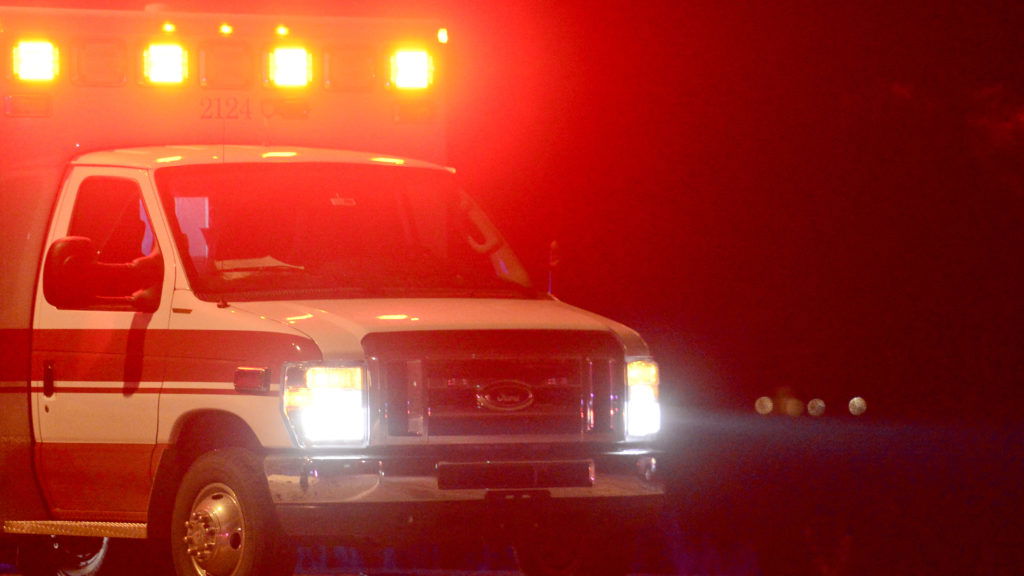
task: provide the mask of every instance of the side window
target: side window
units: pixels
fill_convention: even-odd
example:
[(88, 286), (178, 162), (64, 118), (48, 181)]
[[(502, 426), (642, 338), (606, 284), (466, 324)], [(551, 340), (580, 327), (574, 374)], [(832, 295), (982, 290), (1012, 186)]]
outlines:
[(159, 306), (163, 275), (163, 260), (155, 239), (152, 226), (141, 199), (141, 191), (137, 182), (129, 179), (99, 176), (86, 178), (79, 188), (66, 237), (57, 240), (49, 247), (43, 274), (43, 290), (46, 300), (60, 309), (89, 309), (155, 312)]
[(101, 263), (118, 264), (128, 263), (138, 258), (152, 254), (155, 244), (152, 227), (141, 201), (141, 192), (136, 181), (111, 177), (89, 177), (83, 181), (79, 189), (68, 233), (69, 236), (82, 236), (91, 239), (97, 251), (97, 261)]

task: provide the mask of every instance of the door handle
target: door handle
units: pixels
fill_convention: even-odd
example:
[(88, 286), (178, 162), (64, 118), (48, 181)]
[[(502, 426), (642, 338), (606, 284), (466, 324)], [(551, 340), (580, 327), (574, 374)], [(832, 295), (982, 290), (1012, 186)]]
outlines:
[(44, 363), (43, 386), (43, 393), (46, 398), (49, 398), (53, 396), (55, 392), (54, 373), (54, 368), (53, 361), (47, 361)]

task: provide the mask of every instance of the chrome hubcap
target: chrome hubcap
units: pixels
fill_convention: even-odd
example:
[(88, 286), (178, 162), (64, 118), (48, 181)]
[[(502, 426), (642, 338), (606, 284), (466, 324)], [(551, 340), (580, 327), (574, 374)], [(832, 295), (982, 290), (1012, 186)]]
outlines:
[(245, 543), (245, 523), (236, 495), (228, 486), (221, 484), (211, 484), (204, 488), (196, 497), (185, 525), (184, 541), (186, 550), (198, 574), (208, 576), (231, 576), (241, 559)]

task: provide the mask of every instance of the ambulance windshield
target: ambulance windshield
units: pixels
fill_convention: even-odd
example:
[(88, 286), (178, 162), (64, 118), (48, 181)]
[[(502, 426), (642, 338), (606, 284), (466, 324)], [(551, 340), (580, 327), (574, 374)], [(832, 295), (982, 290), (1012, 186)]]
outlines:
[(193, 290), (206, 300), (271, 300), (352, 297), (533, 297), (528, 277), (517, 258), (487, 218), (457, 186), (447, 171), (399, 166), (334, 163), (256, 163), (174, 166), (157, 170), (156, 182)]

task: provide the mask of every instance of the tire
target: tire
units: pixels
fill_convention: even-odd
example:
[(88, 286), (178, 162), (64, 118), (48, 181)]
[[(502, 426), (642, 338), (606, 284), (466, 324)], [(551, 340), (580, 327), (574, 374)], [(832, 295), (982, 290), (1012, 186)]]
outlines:
[(18, 571), (25, 576), (99, 576), (108, 572), (102, 571), (111, 539), (105, 538), (70, 537), (66, 536), (44, 536), (30, 538), (23, 541), (19, 547)]
[(184, 475), (175, 500), (171, 529), (171, 554), (177, 576), (287, 576), (295, 571), (296, 547), (285, 542), (278, 525), (260, 461), (251, 451), (239, 448), (229, 448), (206, 453), (199, 457)]

